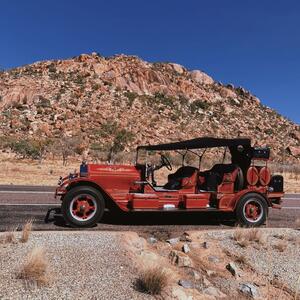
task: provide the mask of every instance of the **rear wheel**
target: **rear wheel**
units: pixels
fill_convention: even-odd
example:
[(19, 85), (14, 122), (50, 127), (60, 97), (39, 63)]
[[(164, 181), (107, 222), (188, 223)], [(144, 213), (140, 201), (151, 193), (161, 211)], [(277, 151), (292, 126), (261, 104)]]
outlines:
[(62, 213), (65, 220), (68, 223), (73, 227), (91, 227), (99, 221), (103, 215), (105, 206), (104, 198), (98, 190), (92, 187), (86, 186), (80, 186), (72, 189), (64, 196), (62, 203)]
[(252, 227), (259, 226), (265, 223), (268, 213), (268, 208), (267, 204), (265, 200), (261, 195), (254, 193), (249, 193), (242, 197), (239, 201), (236, 210), (236, 214), (237, 220), (240, 225), (248, 227)]

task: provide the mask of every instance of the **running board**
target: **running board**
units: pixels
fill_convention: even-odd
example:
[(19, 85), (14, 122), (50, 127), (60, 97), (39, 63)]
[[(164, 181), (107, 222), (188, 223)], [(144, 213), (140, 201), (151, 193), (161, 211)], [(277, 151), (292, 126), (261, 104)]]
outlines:
[(211, 208), (211, 207), (209, 208), (204, 208), (186, 209), (179, 208), (167, 209), (131, 209), (130, 212), (140, 212), (144, 211), (145, 212), (198, 212), (196, 211), (202, 212), (211, 211), (215, 212), (220, 211), (222, 210), (215, 208)]

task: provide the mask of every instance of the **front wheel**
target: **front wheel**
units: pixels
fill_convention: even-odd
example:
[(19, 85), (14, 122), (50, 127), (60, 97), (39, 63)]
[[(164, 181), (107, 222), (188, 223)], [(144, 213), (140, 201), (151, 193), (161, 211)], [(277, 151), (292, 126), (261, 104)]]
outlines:
[(265, 200), (261, 195), (254, 193), (249, 193), (242, 197), (239, 201), (236, 210), (236, 214), (237, 220), (240, 225), (248, 227), (252, 227), (259, 226), (265, 223), (268, 213), (268, 206)]
[(71, 189), (64, 197), (62, 203), (62, 213), (65, 220), (68, 223), (73, 227), (91, 227), (95, 225), (100, 220), (103, 215), (105, 206), (104, 198), (98, 190), (92, 187), (86, 186), (81, 186)]

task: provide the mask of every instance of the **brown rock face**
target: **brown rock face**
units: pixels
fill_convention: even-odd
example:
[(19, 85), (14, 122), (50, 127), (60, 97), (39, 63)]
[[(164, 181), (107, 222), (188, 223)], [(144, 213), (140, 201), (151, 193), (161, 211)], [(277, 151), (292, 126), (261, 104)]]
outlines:
[[(210, 76), (199, 70), (190, 71), (177, 63), (148, 63), (134, 56), (119, 55), (106, 58), (93, 53), (92, 55), (84, 54), (72, 59), (40, 62), (7, 71), (0, 72), (0, 131), (2, 136), (17, 139), (37, 138), (46, 139), (60, 139), (64, 136), (72, 136), (85, 140), (78, 151), (83, 152), (83, 148), (95, 149), (99, 151), (106, 151), (112, 147), (118, 151), (134, 149), (139, 144), (164, 142), (192, 138), (207, 135), (225, 137), (248, 136), (260, 144), (269, 144), (273, 149), (275, 159), (281, 158), (282, 149), (289, 145), (299, 146), (300, 138), (300, 127), (264, 105), (253, 95), (242, 87), (226, 86), (215, 82)], [(290, 147), (290, 159), (295, 161), (295, 149)]]
[(190, 74), (191, 78), (196, 82), (200, 84), (213, 84), (214, 82), (214, 80), (209, 76), (203, 72), (198, 70), (194, 70), (190, 72)]
[(290, 146), (286, 149), (290, 152), (290, 154), (297, 158), (300, 158), (300, 146)]

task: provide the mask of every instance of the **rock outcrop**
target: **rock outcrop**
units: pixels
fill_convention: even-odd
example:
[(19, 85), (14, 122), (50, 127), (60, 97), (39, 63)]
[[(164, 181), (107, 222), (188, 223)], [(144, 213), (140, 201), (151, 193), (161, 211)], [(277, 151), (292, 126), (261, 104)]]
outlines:
[(106, 150), (119, 143), (123, 143), (126, 151), (133, 149), (139, 144), (164, 142), (192, 138), (206, 135), (224, 137), (248, 136), (260, 144), (269, 144), (274, 150), (274, 156), (278, 161), (282, 158), (297, 160), (286, 147), (296, 147), (300, 145), (300, 127), (268, 107), (262, 105), (259, 99), (243, 88), (217, 83), (210, 76), (199, 70), (190, 71), (176, 63), (148, 63), (134, 56), (119, 55), (111, 57), (103, 57), (94, 52), (90, 55), (85, 54), (66, 60), (44, 61), (5, 71), (0, 72), (0, 131), (3, 139), (7, 138), (19, 140), (31, 138), (52, 139), (59, 139), (63, 136), (80, 136), (88, 147)]

